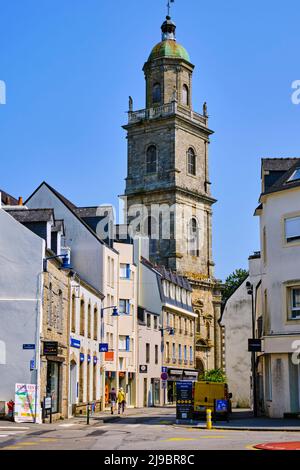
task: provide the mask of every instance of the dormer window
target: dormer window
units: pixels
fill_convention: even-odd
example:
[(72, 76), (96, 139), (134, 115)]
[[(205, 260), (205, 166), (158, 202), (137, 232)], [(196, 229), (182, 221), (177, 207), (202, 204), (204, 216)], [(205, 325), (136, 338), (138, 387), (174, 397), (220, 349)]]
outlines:
[(153, 86), (152, 95), (152, 100), (153, 104), (160, 104), (161, 102), (161, 87), (159, 83), (155, 83)]
[(300, 168), (297, 168), (293, 173), (289, 179), (288, 178), (288, 182), (293, 182), (299, 180), (300, 180)]

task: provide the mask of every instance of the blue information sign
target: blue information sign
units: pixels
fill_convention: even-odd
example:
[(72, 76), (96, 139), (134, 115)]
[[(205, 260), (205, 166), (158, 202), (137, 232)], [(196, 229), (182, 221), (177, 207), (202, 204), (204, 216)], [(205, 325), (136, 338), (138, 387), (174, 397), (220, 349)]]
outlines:
[(77, 339), (71, 337), (70, 340), (70, 346), (74, 348), (80, 349), (81, 345), (81, 341)]
[(167, 373), (168, 369), (167, 367), (162, 367), (161, 370), (162, 373)]
[(223, 413), (227, 413), (229, 409), (229, 404), (228, 400), (222, 399), (218, 399), (216, 400), (215, 401), (215, 412)]
[(23, 344), (23, 350), (34, 350), (35, 348), (35, 344)]
[(185, 419), (183, 420), (189, 419), (189, 420), (193, 419), (193, 381), (176, 381), (176, 418), (179, 419)]
[(100, 343), (99, 346), (99, 352), (108, 352), (108, 343)]

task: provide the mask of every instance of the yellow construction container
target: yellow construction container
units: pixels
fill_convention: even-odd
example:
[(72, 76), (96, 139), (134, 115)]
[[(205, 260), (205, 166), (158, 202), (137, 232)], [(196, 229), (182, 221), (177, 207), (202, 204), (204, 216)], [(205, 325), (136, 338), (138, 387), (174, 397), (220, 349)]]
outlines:
[(228, 392), (228, 385), (225, 383), (199, 381), (194, 383), (194, 412), (202, 413), (206, 413), (206, 410), (209, 409), (213, 410), (214, 406), (215, 400), (230, 400), (231, 396)]

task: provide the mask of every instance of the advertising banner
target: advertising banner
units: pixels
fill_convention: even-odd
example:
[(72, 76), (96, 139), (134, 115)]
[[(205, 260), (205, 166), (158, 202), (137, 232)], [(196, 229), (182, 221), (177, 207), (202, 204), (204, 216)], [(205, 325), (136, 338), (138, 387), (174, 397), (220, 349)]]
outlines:
[(37, 386), (34, 384), (16, 384), (15, 389), (15, 422), (35, 422), (36, 417), (38, 421), (40, 410), (37, 402), (36, 404), (37, 390)]

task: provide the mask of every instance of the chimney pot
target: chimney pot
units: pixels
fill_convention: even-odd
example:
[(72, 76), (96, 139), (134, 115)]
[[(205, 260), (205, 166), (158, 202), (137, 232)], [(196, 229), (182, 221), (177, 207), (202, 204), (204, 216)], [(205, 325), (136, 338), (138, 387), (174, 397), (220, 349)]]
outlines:
[(23, 198), (21, 197), (19, 197), (18, 201), (18, 205), (21, 206), (23, 206)]

